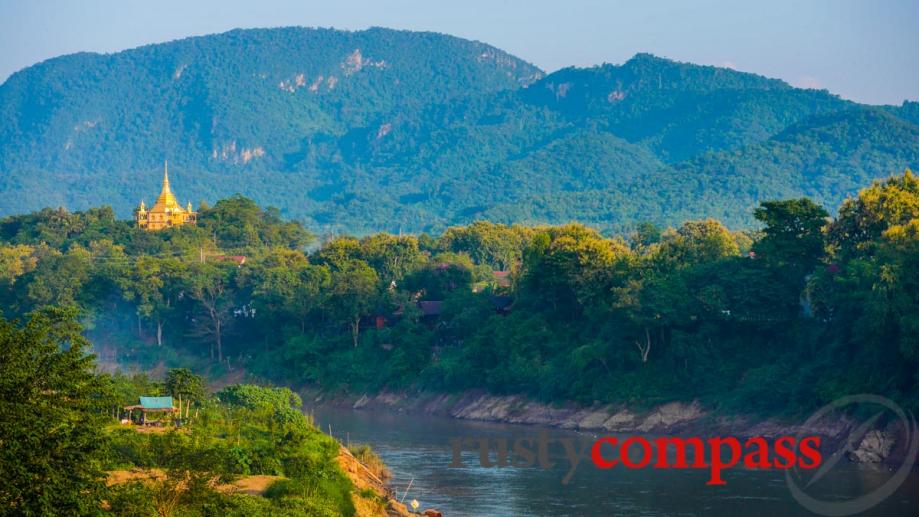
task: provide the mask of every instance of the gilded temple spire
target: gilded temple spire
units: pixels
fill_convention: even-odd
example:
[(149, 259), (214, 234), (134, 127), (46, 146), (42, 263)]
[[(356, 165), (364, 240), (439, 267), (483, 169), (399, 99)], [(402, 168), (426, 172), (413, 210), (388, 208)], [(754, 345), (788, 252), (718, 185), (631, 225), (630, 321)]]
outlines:
[(168, 171), (168, 161), (165, 161), (162, 189), (153, 206), (147, 211), (143, 201), (135, 213), (135, 217), (138, 227), (150, 230), (159, 230), (165, 228), (187, 224), (196, 224), (197, 213), (193, 209), (190, 202), (186, 209), (180, 205), (170, 186)]

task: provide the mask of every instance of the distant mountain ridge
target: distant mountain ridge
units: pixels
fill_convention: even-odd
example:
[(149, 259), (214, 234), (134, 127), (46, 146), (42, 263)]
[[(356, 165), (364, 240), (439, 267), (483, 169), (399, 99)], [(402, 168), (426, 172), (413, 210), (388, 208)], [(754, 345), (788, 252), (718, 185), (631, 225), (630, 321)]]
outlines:
[(184, 201), (213, 200), (238, 192), (277, 207), (320, 232), (423, 231), (481, 218), (534, 223), (578, 220), (618, 231), (642, 220), (668, 224), (687, 218), (718, 217), (738, 227), (751, 224), (750, 208), (765, 198), (811, 195), (832, 207), (868, 181), (919, 164), (919, 103), (874, 107), (846, 101), (825, 91), (797, 89), (779, 80), (717, 67), (692, 65), (640, 53), (621, 65), (563, 69), (547, 75), (533, 65), (486, 44), (439, 34), (378, 29), (350, 32), (327, 29), (286, 28), (242, 30), (148, 46), (107, 55), (85, 53), (51, 59), (14, 74), (0, 88), (0, 216), (58, 204), (73, 209), (109, 203), (125, 218), (140, 199), (155, 196), (162, 160), (170, 159), (174, 188)]

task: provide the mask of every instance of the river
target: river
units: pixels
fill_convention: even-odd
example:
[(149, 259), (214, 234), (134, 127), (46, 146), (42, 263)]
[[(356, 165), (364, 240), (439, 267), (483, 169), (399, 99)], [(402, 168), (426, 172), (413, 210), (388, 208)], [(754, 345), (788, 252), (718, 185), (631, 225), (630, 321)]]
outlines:
[[(773, 516), (814, 515), (806, 510), (791, 496), (784, 471), (735, 468), (725, 471), (726, 486), (708, 486), (709, 471), (689, 469), (597, 469), (587, 458), (578, 465), (567, 485), (561, 481), (570, 471), (570, 463), (557, 439), (570, 438), (574, 444), (591, 443), (597, 435), (544, 427), (459, 420), (445, 417), (423, 416), (318, 407), (309, 409), (319, 426), (343, 442), (370, 444), (394, 473), (390, 485), (400, 498), (411, 481), (405, 503), (417, 498), (421, 508), (437, 508), (449, 516), (626, 515), (665, 516), (726, 515)], [(467, 446), (461, 456), (463, 467), (451, 467), (453, 456), (450, 439), (455, 437), (486, 438), (493, 444), (500, 438), (506, 438), (509, 444), (520, 438), (536, 439), (542, 431), (555, 445), (549, 449), (549, 459), (556, 464), (552, 469), (513, 467), (482, 467), (479, 462), (479, 453), (471, 446)], [(880, 486), (893, 475), (887, 469), (840, 462), (823, 479), (806, 489), (809, 495), (827, 501), (851, 500)], [(870, 510), (868, 514), (885, 516), (916, 515), (919, 510), (919, 474), (914, 470), (895, 493)], [(497, 461), (494, 449), (488, 459)]]

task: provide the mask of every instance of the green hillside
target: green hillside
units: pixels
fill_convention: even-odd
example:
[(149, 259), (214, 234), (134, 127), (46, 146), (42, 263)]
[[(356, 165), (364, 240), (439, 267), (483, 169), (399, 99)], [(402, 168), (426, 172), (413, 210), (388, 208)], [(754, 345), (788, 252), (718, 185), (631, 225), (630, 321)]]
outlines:
[(851, 110), (813, 117), (793, 126), (765, 141), (736, 150), (708, 153), (672, 166), (664, 166), (647, 174), (624, 179), (611, 188), (534, 196), (517, 202), (497, 205), (482, 215), (498, 222), (525, 221), (535, 223), (571, 219), (622, 231), (637, 222), (676, 224), (683, 220), (702, 216), (718, 218), (735, 227), (747, 227), (753, 224), (753, 209), (760, 201), (806, 195), (828, 207), (838, 206), (845, 197), (844, 192), (858, 192), (859, 185), (886, 175), (891, 163), (919, 164), (919, 126), (906, 122), (877, 109), (857, 108)]
[(237, 31), (149, 46), (108, 55), (80, 54), (53, 59), (16, 73), (0, 87), (0, 216), (60, 205), (74, 210), (108, 203), (125, 218), (141, 198), (151, 201), (158, 190), (162, 160), (169, 158), (176, 191), (184, 201), (212, 201), (240, 192), (303, 222), (316, 232), (431, 231), (477, 219), (554, 223), (577, 219), (608, 229), (624, 229), (642, 220), (668, 224), (691, 218), (718, 217), (735, 226), (752, 225), (751, 207), (763, 199), (808, 195), (832, 207), (872, 179), (919, 164), (919, 103), (878, 108), (848, 102), (826, 91), (796, 89), (779, 80), (728, 69), (680, 63), (641, 53), (621, 65), (567, 68), (546, 76), (537, 68), (489, 45), (439, 34), (375, 29), (353, 32), (324, 29), (287, 28)]

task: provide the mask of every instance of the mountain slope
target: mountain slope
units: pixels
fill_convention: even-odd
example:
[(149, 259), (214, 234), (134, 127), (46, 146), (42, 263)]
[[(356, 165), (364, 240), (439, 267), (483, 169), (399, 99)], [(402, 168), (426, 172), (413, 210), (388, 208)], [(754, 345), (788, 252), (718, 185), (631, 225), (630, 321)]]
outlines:
[(175, 162), (215, 170), (238, 164), (261, 164), (274, 170), (283, 164), (283, 154), (305, 137), (317, 134), (337, 135), (383, 113), (402, 107), (446, 101), (454, 97), (517, 87), (541, 76), (539, 69), (488, 45), (437, 34), (377, 29), (355, 32), (320, 29), (289, 28), (265, 30), (243, 30), (143, 47), (110, 55), (80, 54), (53, 59), (14, 74), (0, 89), (0, 168), (30, 166), (50, 170), (112, 171), (127, 168), (147, 168), (171, 156)]
[(517, 202), (495, 206), (483, 215), (488, 218), (506, 222), (523, 219), (535, 222), (557, 221), (561, 214), (599, 226), (621, 230), (638, 221), (677, 224), (684, 220), (703, 217), (714, 217), (736, 227), (753, 226), (752, 210), (762, 200), (808, 196), (828, 207), (837, 207), (848, 193), (855, 192), (873, 179), (887, 176), (919, 162), (919, 127), (878, 109), (856, 108), (825, 115), (814, 116), (790, 127), (767, 141), (736, 150), (705, 154), (692, 160), (660, 168), (648, 174), (622, 181), (612, 188), (569, 193), (541, 195)]
[(916, 103), (880, 108), (851, 103), (825, 91), (796, 89), (781, 81), (735, 70), (681, 63), (641, 53), (623, 64), (564, 69), (545, 76), (535, 67), (488, 45), (438, 34), (373, 29), (359, 32), (289, 28), (237, 31), (139, 48), (110, 55), (81, 54), (53, 59), (21, 71), (0, 86), (0, 216), (58, 204), (74, 209), (109, 203), (125, 218), (141, 198), (151, 199), (158, 189), (162, 159), (170, 159), (174, 185), (182, 200), (215, 200), (238, 191), (324, 232), (414, 231), (433, 230), (483, 217), (508, 221), (557, 222), (578, 219), (609, 229), (623, 229), (639, 220), (668, 224), (685, 218), (718, 217), (736, 225), (751, 225), (750, 209), (761, 199), (809, 195), (833, 205), (871, 179), (919, 165)]

